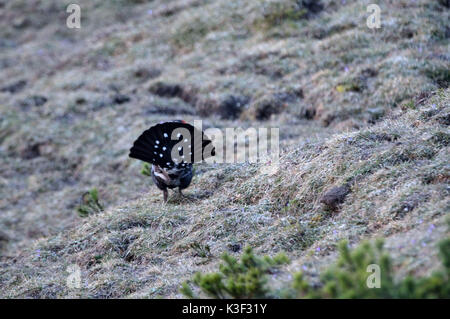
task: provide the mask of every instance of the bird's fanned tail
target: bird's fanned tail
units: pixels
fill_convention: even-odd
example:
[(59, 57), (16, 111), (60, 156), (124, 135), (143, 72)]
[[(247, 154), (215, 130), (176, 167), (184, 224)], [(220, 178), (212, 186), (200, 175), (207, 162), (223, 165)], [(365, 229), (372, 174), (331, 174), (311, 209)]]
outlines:
[[(185, 166), (189, 163), (194, 163), (215, 155), (215, 151), (211, 141), (206, 137), (204, 133), (190, 124), (180, 121), (160, 123), (143, 132), (134, 143), (130, 151), (129, 157), (141, 160), (165, 168), (172, 168), (179, 165)], [(176, 155), (174, 159), (172, 156), (172, 150), (174, 146), (177, 146)]]

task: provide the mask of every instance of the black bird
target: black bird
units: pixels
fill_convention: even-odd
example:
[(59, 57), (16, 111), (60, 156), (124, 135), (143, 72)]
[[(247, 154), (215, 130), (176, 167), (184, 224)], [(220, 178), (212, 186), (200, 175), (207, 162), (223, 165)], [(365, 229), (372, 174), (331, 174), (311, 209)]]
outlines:
[(164, 202), (167, 202), (168, 194), (168, 189), (178, 188), (180, 195), (183, 195), (181, 191), (189, 186), (193, 177), (192, 166), (193, 162), (199, 162), (207, 158), (215, 155), (215, 150), (211, 142), (202, 131), (183, 121), (173, 121), (160, 123), (143, 132), (135, 142), (130, 151), (129, 157), (141, 160), (148, 163), (152, 164), (151, 173), (151, 177), (158, 188), (163, 191), (164, 198)]

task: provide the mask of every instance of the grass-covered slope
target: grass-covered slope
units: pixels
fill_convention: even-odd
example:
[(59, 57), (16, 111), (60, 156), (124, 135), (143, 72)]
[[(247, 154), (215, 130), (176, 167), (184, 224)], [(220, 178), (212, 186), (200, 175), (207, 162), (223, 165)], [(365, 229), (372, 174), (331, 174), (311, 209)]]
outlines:
[[(399, 110), (395, 116), (367, 129), (336, 135), (322, 142), (307, 143), (286, 149), (281, 158), (280, 172), (273, 176), (261, 174), (259, 165), (226, 165), (218, 167), (197, 167), (203, 172), (194, 179), (190, 192), (194, 198), (190, 201), (172, 197), (167, 205), (162, 205), (156, 189), (138, 199), (90, 216), (74, 228), (51, 237), (39, 240), (6, 265), (2, 271), (3, 295), (11, 297), (62, 297), (72, 294), (84, 297), (178, 297), (182, 281), (190, 278), (194, 272), (214, 269), (223, 252), (239, 253), (244, 246), (249, 245), (259, 253), (274, 254), (284, 250), (293, 261), (285, 270), (287, 279), (290, 272), (301, 270), (308, 275), (316, 274), (328, 262), (334, 258), (337, 241), (347, 238), (351, 244), (377, 237), (385, 238), (388, 251), (394, 256), (394, 265), (401, 276), (410, 273), (423, 276), (438, 267), (436, 244), (448, 235), (446, 221), (449, 206), (448, 181), (450, 90), (441, 90), (410, 108)], [(66, 285), (67, 267), (73, 263), (82, 268), (82, 289), (70, 291)], [(346, 186), (346, 192), (330, 192), (332, 188)]]
[[(402, 275), (410, 271), (417, 275), (431, 271), (438, 264), (433, 246), (445, 233), (443, 217), (448, 210), (448, 156), (449, 10), (446, 0), (380, 1), (382, 29), (367, 28), (367, 6), (372, 1), (246, 0), (113, 0), (81, 0), (81, 29), (68, 29), (65, 25), (67, 0), (0, 1), (0, 275), (1, 297), (63, 297), (70, 293), (93, 297), (179, 297), (179, 284), (197, 270), (214, 269), (223, 250), (237, 253), (248, 244), (258, 253), (273, 254), (285, 250), (293, 262), (285, 270), (287, 276), (301, 266), (311, 278), (335, 257), (335, 242), (344, 237), (354, 245), (363, 238), (388, 237), (386, 247), (398, 256), (394, 260)], [(260, 164), (197, 165), (196, 176), (187, 192), (193, 198), (191, 202), (171, 197), (167, 206), (161, 206), (162, 195), (141, 172), (141, 162), (127, 158), (129, 148), (140, 133), (158, 121), (203, 119), (204, 127), (276, 127), (280, 128), (281, 166), (278, 174), (266, 176)], [(66, 290), (67, 266), (76, 263), (82, 268), (83, 289), (77, 292)]]

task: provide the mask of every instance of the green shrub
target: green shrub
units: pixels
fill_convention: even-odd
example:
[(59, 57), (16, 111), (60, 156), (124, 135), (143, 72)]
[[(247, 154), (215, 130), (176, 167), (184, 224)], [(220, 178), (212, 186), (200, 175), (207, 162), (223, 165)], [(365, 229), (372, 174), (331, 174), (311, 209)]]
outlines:
[(82, 217), (87, 217), (90, 215), (98, 213), (103, 211), (104, 209), (102, 205), (101, 205), (99, 201), (98, 190), (95, 188), (83, 194), (82, 199), (82, 204), (77, 207), (77, 211), (79, 216)]
[[(379, 240), (373, 245), (365, 242), (351, 251), (345, 241), (339, 244), (340, 255), (336, 263), (327, 269), (320, 277), (320, 283), (310, 284), (301, 272), (295, 274), (291, 287), (285, 290), (284, 297), (295, 298), (450, 298), (450, 239), (446, 239), (440, 243), (440, 255), (445, 270), (434, 273), (428, 277), (416, 278), (409, 276), (399, 281), (394, 281), (395, 275), (392, 266), (391, 257), (383, 250), (383, 241)], [(272, 259), (268, 257), (255, 257), (251, 248), (247, 248), (239, 261), (226, 254), (222, 258), (225, 263), (220, 265), (219, 272), (206, 274), (197, 273), (192, 281), (203, 293), (210, 297), (217, 298), (273, 298), (280, 295), (277, 291), (267, 285), (267, 274), (274, 267), (290, 262), (285, 255), (281, 254)], [(186, 296), (192, 298), (198, 298), (186, 282), (182, 286), (181, 292)], [(369, 283), (374, 283), (375, 271), (368, 265), (375, 265), (379, 271), (379, 284), (372, 288), (367, 287)]]
[(174, 32), (171, 41), (173, 45), (177, 48), (190, 48), (194, 47), (196, 43), (200, 41), (211, 31), (215, 28), (215, 25), (204, 19), (196, 18), (180, 25)]
[(301, 19), (306, 17), (307, 13), (305, 9), (298, 7), (293, 1), (288, 3), (278, 2), (269, 2), (265, 10), (264, 15), (254, 21), (254, 27), (258, 29), (262, 29), (264, 31), (274, 27), (279, 26), (284, 23), (290, 22), (294, 22)]
[(209, 245), (204, 245), (200, 243), (196, 242), (190, 244), (190, 247), (195, 251), (195, 255), (204, 258), (209, 257), (211, 256), (210, 247)]
[(142, 174), (146, 176), (151, 176), (151, 168), (149, 164), (148, 163), (144, 163), (142, 166), (141, 173)]
[(263, 15), (255, 20), (253, 24), (256, 29), (260, 29), (264, 31), (285, 24), (291, 24), (303, 19), (306, 19), (311, 17), (323, 10), (323, 6), (320, 1), (304, 0), (288, 0), (286, 1), (273, 1), (263, 2), (264, 11)]
[[(264, 298), (271, 297), (271, 290), (267, 286), (267, 274), (275, 268), (289, 262), (288, 258), (284, 254), (280, 254), (272, 258), (266, 256), (262, 257), (256, 257), (250, 247), (247, 247), (239, 260), (225, 253), (222, 257), (224, 263), (219, 266), (219, 272), (206, 274), (196, 273), (193, 278), (193, 283), (206, 295), (213, 298)], [(181, 293), (190, 298), (199, 298), (194, 293), (186, 281), (181, 288)]]
[(429, 68), (425, 69), (425, 75), (434, 81), (441, 88), (446, 88), (449, 86), (450, 82), (450, 70), (447, 68), (438, 67), (434, 66), (432, 67), (430, 66)]
[[(374, 246), (366, 242), (352, 251), (348, 247), (346, 242), (341, 242), (339, 246), (340, 254), (337, 263), (325, 271), (321, 278), (320, 285), (313, 286), (306, 281), (302, 273), (295, 274), (293, 286), (296, 291), (296, 297), (305, 298), (446, 298), (450, 297), (449, 273), (450, 269), (450, 238), (440, 243), (440, 252), (446, 272), (434, 272), (430, 277), (416, 278), (409, 276), (397, 282), (394, 281), (394, 273), (390, 256), (383, 251), (383, 242), (378, 240)], [(368, 279), (371, 274), (367, 267), (372, 264), (377, 265), (380, 271), (380, 288), (368, 288)]]

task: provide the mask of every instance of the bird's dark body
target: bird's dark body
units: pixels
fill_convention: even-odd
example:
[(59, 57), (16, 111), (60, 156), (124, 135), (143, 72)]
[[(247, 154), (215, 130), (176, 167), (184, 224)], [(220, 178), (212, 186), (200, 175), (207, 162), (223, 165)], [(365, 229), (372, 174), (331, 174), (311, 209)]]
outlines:
[(181, 190), (187, 188), (190, 184), (193, 176), (192, 169), (192, 164), (185, 167), (176, 167), (170, 170), (165, 170), (169, 178), (169, 179), (161, 173), (161, 175), (154, 171), (161, 170), (158, 166), (158, 168), (153, 165), (151, 172), (152, 179), (157, 187), (161, 190), (178, 188)]
[[(211, 141), (205, 138), (204, 133), (189, 124), (182, 121), (175, 121), (171, 122), (160, 123), (147, 130), (135, 141), (133, 146), (130, 150), (129, 156), (152, 164), (151, 175), (152, 179), (157, 187), (164, 192), (164, 201), (167, 201), (168, 189), (178, 188), (179, 192), (186, 188), (190, 185), (193, 175), (192, 164), (196, 158), (202, 160), (207, 157), (215, 155), (215, 151)], [(199, 141), (196, 137), (200, 137)], [(210, 152), (205, 152), (205, 149)]]

